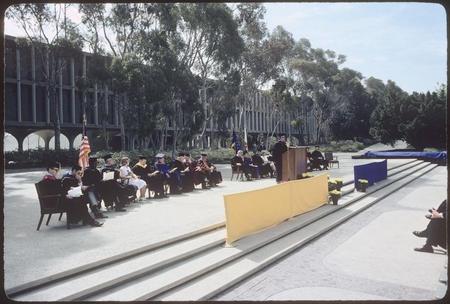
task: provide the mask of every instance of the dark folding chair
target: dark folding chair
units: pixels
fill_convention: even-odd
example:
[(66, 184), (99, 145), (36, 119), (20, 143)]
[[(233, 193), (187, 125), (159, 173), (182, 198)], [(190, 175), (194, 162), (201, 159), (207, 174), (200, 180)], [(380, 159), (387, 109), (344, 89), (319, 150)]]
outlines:
[(244, 173), (242, 170), (241, 166), (234, 166), (232, 163), (231, 167), (232, 171), (231, 179), (229, 180), (233, 180), (233, 177), (236, 173), (236, 180), (239, 180), (239, 177), (242, 182)]
[(325, 160), (327, 160), (330, 165), (331, 168), (332, 164), (337, 164), (337, 165), (339, 169), (339, 159), (338, 161), (337, 156), (333, 156), (333, 153), (331, 152), (325, 152)]
[[(40, 210), (41, 214), (37, 228), (39, 231), (44, 215), (48, 214), (48, 218), (46, 224), (48, 226), (52, 214), (60, 214), (59, 219), (60, 221), (64, 212), (65, 214), (66, 211), (62, 197), (61, 190), (61, 183), (60, 179), (55, 181), (41, 181), (35, 184), (36, 189), (40, 205)], [(70, 229), (70, 224), (67, 218), (67, 229)]]

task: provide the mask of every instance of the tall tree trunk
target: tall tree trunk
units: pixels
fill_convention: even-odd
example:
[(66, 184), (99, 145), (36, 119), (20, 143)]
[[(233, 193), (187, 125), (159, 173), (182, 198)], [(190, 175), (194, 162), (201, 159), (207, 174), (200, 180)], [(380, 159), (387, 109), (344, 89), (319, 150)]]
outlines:
[[(120, 127), (121, 145), (121, 150), (126, 150), (125, 129), (124, 125), (123, 112), (123, 104), (119, 99), (118, 105), (119, 103), (119, 121)], [(118, 98), (117, 96), (116, 98)]]

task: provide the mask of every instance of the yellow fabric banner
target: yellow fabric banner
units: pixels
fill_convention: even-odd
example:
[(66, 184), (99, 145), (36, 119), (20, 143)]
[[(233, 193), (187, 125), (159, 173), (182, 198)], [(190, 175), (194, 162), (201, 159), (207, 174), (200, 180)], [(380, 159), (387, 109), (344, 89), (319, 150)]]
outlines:
[(229, 244), (245, 236), (259, 231), (282, 222), (294, 216), (314, 209), (328, 202), (328, 183), (326, 174), (314, 177), (300, 180), (291, 181), (262, 189), (228, 195), (224, 195), (225, 212), (227, 233), (227, 243)]

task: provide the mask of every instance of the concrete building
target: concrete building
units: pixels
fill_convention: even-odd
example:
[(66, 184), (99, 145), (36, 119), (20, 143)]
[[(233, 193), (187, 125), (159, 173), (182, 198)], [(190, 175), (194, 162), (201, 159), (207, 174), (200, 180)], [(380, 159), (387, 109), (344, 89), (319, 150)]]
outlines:
[[(41, 51), (35, 49), (35, 47), (18, 45), (15, 37), (5, 35), (5, 133), (17, 139), (19, 152), (24, 150), (24, 141), (31, 133), (43, 139), (45, 149), (50, 149), (50, 141), (54, 136), (54, 112), (52, 104), (48, 97), (46, 88), (48, 84), (45, 80), (45, 72), (48, 68), (48, 61)], [(85, 52), (80, 58), (72, 58), (63, 62), (63, 67), (57, 76), (56, 95), (56, 101), (59, 105), (61, 125), (61, 136), (67, 138), (70, 149), (74, 148), (74, 141), (81, 136), (82, 128), (83, 104), (86, 104), (87, 125), (88, 135), (91, 137), (102, 129), (100, 114), (107, 113), (106, 128), (109, 134), (110, 144), (113, 149), (121, 149), (120, 140), (120, 126), (118, 109), (121, 102), (126, 104), (126, 99), (123, 95), (117, 97), (107, 85), (101, 90), (95, 85), (89, 88), (83, 93), (76, 86), (77, 80), (86, 75), (90, 62), (91, 54)], [(226, 126), (230, 130), (243, 130), (245, 124), (248, 134), (256, 138), (259, 134), (268, 135), (284, 132), (293, 135), (298, 135), (298, 130), (291, 127), (289, 122), (299, 113), (284, 113), (276, 108), (271, 97), (263, 92), (258, 92), (251, 102), (243, 109), (236, 109), (235, 115), (227, 119)], [(126, 139), (125, 149), (134, 149), (137, 145), (137, 136), (135, 130), (125, 127)], [(211, 121), (206, 128), (206, 140), (210, 146), (210, 134), (217, 131), (217, 123)], [(311, 134), (313, 129), (313, 116), (308, 114), (306, 126)], [(169, 144), (174, 125), (169, 121), (168, 136)], [(198, 136), (187, 145), (192, 146), (198, 144)], [(203, 107), (206, 112), (210, 110), (207, 100)], [(224, 146), (226, 140), (222, 138), (219, 142), (219, 146)]]

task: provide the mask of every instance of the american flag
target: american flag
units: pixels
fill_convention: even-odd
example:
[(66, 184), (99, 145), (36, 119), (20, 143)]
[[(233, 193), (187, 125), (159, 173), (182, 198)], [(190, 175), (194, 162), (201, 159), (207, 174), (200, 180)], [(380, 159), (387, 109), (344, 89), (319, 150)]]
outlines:
[(91, 152), (89, 143), (88, 138), (87, 136), (83, 136), (83, 138), (80, 146), (79, 161), (78, 160), (79, 166), (81, 166), (84, 170), (84, 168), (88, 167), (88, 163), (89, 153)]

